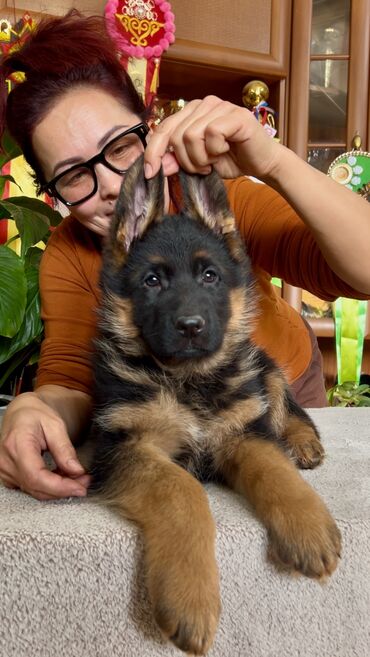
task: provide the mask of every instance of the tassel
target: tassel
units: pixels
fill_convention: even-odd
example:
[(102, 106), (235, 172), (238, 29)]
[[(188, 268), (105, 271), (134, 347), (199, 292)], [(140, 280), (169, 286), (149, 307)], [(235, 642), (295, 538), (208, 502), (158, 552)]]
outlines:
[(159, 71), (160, 59), (158, 58), (154, 58), (154, 62), (155, 68), (154, 66), (153, 76), (151, 81), (150, 90), (151, 93), (155, 94), (159, 84)]

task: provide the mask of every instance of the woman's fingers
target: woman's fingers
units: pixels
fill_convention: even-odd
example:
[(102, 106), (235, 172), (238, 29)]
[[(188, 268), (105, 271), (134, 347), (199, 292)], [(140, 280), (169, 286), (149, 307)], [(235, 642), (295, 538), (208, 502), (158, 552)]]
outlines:
[(151, 136), (145, 154), (146, 176), (151, 177), (156, 174), (162, 163), (164, 175), (171, 175), (181, 167), (190, 173), (209, 173), (212, 166), (225, 178), (246, 174), (262, 177), (268, 174), (277, 156), (276, 142), (270, 138), (251, 112), (246, 109), (210, 95), (202, 101), (191, 101), (180, 112), (167, 118), (159, 125)]
[(90, 479), (89, 475), (82, 475), (74, 479), (55, 472), (51, 472), (46, 466), (37, 445), (32, 441), (24, 441), (22, 458), (15, 465), (10, 459), (2, 458), (2, 467), (1, 478), (6, 487), (13, 488), (19, 488), (25, 492), (40, 500), (64, 498), (73, 496), (82, 497), (86, 495)]
[[(65, 422), (54, 409), (33, 393), (23, 393), (10, 404), (4, 417), (0, 442), (0, 477), (6, 486), (21, 489), (39, 499), (55, 499), (73, 496), (85, 496), (91, 479), (79, 461), (76, 451), (68, 435)], [(56, 472), (52, 472), (46, 465), (42, 455), (45, 451), (49, 451), (57, 466)]]
[(56, 464), (61, 471), (71, 476), (83, 475), (85, 471), (78, 459), (76, 451), (68, 435), (63, 421), (57, 415), (49, 418), (45, 418), (42, 423), (42, 427), (45, 438), (47, 444), (47, 448), (50, 452)]
[(85, 497), (87, 493), (87, 486), (83, 486), (80, 482), (50, 471), (46, 468), (45, 464), (38, 466), (34, 461), (33, 466), (32, 479), (27, 482), (27, 489), (21, 488), (37, 499), (57, 499), (71, 497)]
[(37, 444), (32, 441), (24, 445), (24, 458), (19, 459), (18, 466), (19, 480), (20, 488), (38, 499), (55, 498), (63, 498), (73, 496), (81, 497), (86, 495), (87, 487), (76, 479), (50, 471), (46, 466)]
[[(0, 476), (6, 486), (14, 488), (19, 488), (38, 499), (54, 499), (75, 496), (81, 497), (86, 495), (89, 482), (89, 477), (77, 458), (76, 452), (66, 433), (64, 423), (56, 416), (45, 416), (41, 419), (31, 416), (29, 426), (22, 426), (12, 430), (1, 443), (0, 456)], [(58, 467), (58, 472), (51, 472), (46, 466), (42, 454), (45, 449), (49, 450)]]
[[(198, 171), (202, 168), (209, 167), (210, 162), (202, 144), (202, 125), (207, 123), (207, 115), (215, 107), (224, 102), (214, 96), (202, 100), (196, 100), (189, 102), (183, 110), (167, 118), (157, 127), (151, 136), (144, 157), (146, 178), (156, 175), (162, 163), (165, 175), (169, 175), (165, 165), (169, 164), (168, 169), (174, 168), (173, 158), (166, 160), (166, 155), (175, 154), (177, 162), (188, 171)], [(197, 153), (194, 160), (188, 155), (188, 144), (198, 140)]]

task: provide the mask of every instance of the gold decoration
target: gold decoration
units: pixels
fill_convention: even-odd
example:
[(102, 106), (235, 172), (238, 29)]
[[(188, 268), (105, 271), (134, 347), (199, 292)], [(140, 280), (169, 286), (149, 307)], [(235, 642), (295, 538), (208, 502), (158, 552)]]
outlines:
[(253, 110), (262, 102), (267, 102), (269, 95), (269, 90), (267, 84), (262, 81), (258, 80), (253, 80), (246, 84), (243, 88), (242, 93), (242, 97), (243, 103), (249, 110)]
[(275, 137), (276, 133), (275, 116), (275, 112), (270, 106), (269, 108), (267, 100), (269, 97), (269, 88), (265, 82), (258, 80), (253, 80), (245, 85), (242, 92), (242, 97), (243, 103), (248, 110), (252, 111), (256, 118), (263, 126), (271, 137)]
[(135, 17), (131, 17), (121, 14), (117, 14), (117, 18), (122, 24), (125, 30), (132, 35), (131, 43), (135, 46), (147, 47), (148, 43), (147, 38), (155, 34), (165, 25), (157, 21), (149, 21), (146, 19), (141, 20)]
[(361, 150), (362, 145), (362, 141), (361, 136), (357, 133), (356, 133), (352, 141), (352, 149), (357, 151)]

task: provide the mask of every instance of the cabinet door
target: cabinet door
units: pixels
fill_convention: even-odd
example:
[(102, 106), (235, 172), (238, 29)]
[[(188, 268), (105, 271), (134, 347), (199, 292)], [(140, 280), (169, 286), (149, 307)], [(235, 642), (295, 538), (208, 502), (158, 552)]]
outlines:
[(40, 15), (64, 15), (67, 11), (73, 7), (86, 14), (102, 14), (105, 4), (104, 0), (78, 0), (74, 2), (70, 0), (15, 0), (1, 0), (1, 16), (6, 17), (10, 19), (19, 18), (26, 12), (30, 12), (35, 14), (37, 19)]
[(188, 99), (202, 97), (208, 94), (215, 94), (241, 104), (242, 88), (247, 81), (256, 77), (261, 77), (269, 83), (286, 78), (289, 67), (291, 8), (291, 0), (267, 0), (262, 3), (257, 3), (253, 0), (237, 0), (227, 3), (222, 0), (171, 0), (171, 5), (175, 15), (176, 31), (176, 40), (162, 59), (160, 78), (160, 91), (172, 98), (182, 97)]

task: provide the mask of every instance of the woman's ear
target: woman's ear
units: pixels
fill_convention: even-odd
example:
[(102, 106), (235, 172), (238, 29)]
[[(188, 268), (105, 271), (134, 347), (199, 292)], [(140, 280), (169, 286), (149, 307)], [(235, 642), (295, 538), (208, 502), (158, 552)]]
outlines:
[(152, 223), (158, 223), (163, 220), (164, 208), (164, 177), (161, 169), (153, 178), (147, 180), (144, 175), (143, 156), (140, 156), (130, 168), (125, 175), (116, 205), (115, 214), (108, 239), (109, 245), (115, 257), (117, 264), (124, 261), (134, 240), (141, 238)]

